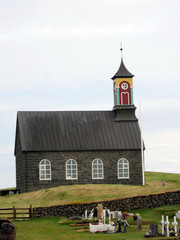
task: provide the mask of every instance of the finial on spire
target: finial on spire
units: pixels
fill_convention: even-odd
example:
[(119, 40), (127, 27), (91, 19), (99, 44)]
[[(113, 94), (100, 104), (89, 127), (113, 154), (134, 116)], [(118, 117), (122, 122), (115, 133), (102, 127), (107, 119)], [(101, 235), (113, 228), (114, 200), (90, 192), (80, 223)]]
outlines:
[(122, 45), (122, 41), (121, 43), (121, 49), (120, 47), (121, 55), (121, 59), (123, 57), (122, 52), (123, 50)]
[(134, 76), (133, 74), (128, 71), (124, 64), (123, 59), (123, 53), (122, 42), (120, 42), (121, 59), (120, 67), (119, 68), (115, 75), (111, 78), (114, 80), (116, 78), (133, 78)]

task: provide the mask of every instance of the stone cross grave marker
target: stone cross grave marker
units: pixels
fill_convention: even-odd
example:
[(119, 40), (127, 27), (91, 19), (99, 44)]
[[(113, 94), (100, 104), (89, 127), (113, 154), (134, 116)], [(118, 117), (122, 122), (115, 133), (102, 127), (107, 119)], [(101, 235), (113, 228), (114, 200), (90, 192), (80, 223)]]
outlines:
[(166, 234), (168, 238), (169, 236), (169, 225), (168, 216), (166, 216), (166, 223), (165, 221), (166, 227)]
[(165, 225), (164, 219), (164, 215), (162, 215), (161, 225), (163, 226), (161, 226), (162, 230), (161, 231), (163, 236), (165, 234), (164, 229), (164, 223)]
[(176, 220), (176, 216), (174, 216), (174, 222), (172, 222), (173, 227), (174, 225), (175, 236), (177, 236), (177, 228), (178, 222)]
[(91, 220), (93, 219), (94, 211), (94, 209), (92, 209), (89, 215), (88, 219)]

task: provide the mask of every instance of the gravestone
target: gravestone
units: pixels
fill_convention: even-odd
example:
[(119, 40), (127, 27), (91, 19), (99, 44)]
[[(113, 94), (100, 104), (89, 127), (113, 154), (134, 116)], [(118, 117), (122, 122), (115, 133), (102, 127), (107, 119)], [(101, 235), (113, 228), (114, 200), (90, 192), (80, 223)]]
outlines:
[(137, 219), (137, 230), (142, 230), (142, 221), (141, 216), (138, 216)]
[(87, 216), (87, 210), (85, 210), (85, 219), (89, 218)]
[(117, 219), (118, 219), (118, 211), (115, 211), (114, 218)]
[(176, 214), (176, 218), (179, 219), (180, 219), (180, 212), (179, 210)]
[(166, 223), (165, 221), (166, 227), (166, 234), (168, 238), (169, 236), (169, 225), (168, 216), (166, 216)]
[(106, 221), (106, 209), (104, 210), (103, 208), (103, 222), (105, 225)]
[(101, 223), (103, 222), (103, 205), (102, 204), (98, 204), (97, 211), (98, 209), (98, 222)]
[(126, 233), (127, 230), (126, 229), (128, 225), (128, 224), (126, 220), (123, 220), (122, 223), (123, 226), (122, 233)]
[(157, 236), (158, 234), (158, 225), (156, 224), (151, 224), (151, 232), (153, 236)]
[(88, 220), (92, 220), (93, 218), (94, 213), (94, 209), (92, 209), (88, 217)]
[(162, 217), (161, 224), (162, 226), (161, 230), (162, 228), (161, 232), (162, 230), (162, 235), (165, 235), (165, 228), (164, 223), (165, 225), (164, 219), (164, 215), (162, 215)]
[(174, 222), (172, 222), (172, 224), (174, 227), (175, 236), (177, 236), (177, 228), (178, 222), (176, 220), (176, 216), (174, 216)]
[(111, 224), (111, 220), (112, 212), (109, 211), (109, 226)]
[(117, 232), (121, 232), (121, 220), (119, 219), (117, 220), (118, 228)]

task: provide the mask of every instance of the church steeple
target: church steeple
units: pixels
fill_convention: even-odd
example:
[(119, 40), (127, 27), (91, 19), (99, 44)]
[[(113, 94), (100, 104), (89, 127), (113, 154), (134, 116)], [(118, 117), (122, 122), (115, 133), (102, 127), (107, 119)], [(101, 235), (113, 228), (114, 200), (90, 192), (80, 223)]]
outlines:
[(121, 61), (120, 66), (118, 70), (114, 76), (112, 78), (113, 82), (114, 98), (114, 109), (113, 107), (115, 114), (115, 121), (137, 121), (137, 119), (135, 115), (135, 111), (136, 107), (134, 106), (133, 97), (133, 79), (134, 75), (130, 72), (127, 69), (124, 64), (122, 54), (122, 46), (121, 48)]
[(114, 107), (124, 105), (133, 105), (133, 79), (134, 75), (128, 71), (124, 64), (122, 54), (122, 46), (121, 48), (121, 63), (119, 68), (115, 75), (112, 78), (113, 82), (114, 96)]
[(112, 78), (114, 80), (116, 78), (130, 78), (134, 77), (134, 75), (128, 71), (124, 64), (123, 59), (122, 57), (121, 59), (121, 63), (119, 68), (117, 72)]

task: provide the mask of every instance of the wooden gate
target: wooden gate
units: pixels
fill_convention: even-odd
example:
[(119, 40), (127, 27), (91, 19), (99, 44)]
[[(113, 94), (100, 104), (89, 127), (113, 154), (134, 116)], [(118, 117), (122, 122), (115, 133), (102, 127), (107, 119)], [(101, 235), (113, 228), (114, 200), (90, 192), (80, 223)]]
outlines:
[(17, 219), (27, 219), (32, 218), (32, 206), (31, 204), (29, 208), (15, 208), (15, 206), (12, 207), (14, 208), (4, 208), (0, 209), (0, 218)]

